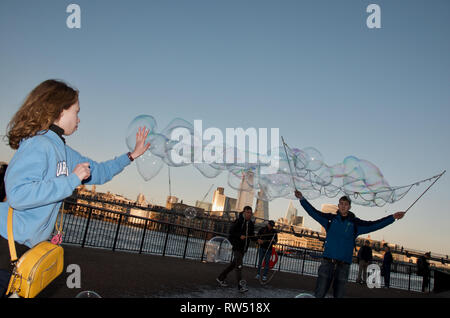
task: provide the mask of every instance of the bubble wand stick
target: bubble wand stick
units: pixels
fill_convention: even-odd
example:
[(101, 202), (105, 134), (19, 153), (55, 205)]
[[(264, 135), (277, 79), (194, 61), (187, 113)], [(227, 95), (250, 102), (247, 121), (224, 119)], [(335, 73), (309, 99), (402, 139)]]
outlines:
[(437, 181), (446, 171), (445, 169), (441, 174), (437, 176), (437, 177), (431, 185), (416, 199), (408, 208), (405, 212), (405, 215), (407, 211), (422, 197)]
[(296, 185), (295, 184), (294, 177), (292, 171), (292, 169), (290, 163), (289, 157), (287, 153), (286, 146), (286, 144), (282, 135), (281, 137), (283, 144), (287, 160), (288, 161), (288, 165), (289, 167), (292, 180), (295, 191), (297, 191)]

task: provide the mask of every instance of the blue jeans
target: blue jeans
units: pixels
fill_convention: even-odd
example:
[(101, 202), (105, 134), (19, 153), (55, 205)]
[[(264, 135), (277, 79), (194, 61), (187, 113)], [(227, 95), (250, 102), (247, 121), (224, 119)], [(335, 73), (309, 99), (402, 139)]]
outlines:
[(323, 259), (319, 268), (318, 273), (318, 277), (316, 283), (316, 288), (314, 296), (317, 298), (323, 298), (327, 293), (332, 283), (333, 283), (333, 296), (336, 298), (340, 298), (344, 296), (345, 292), (345, 286), (348, 280), (349, 272), (350, 268), (350, 264), (342, 262), (333, 262), (329, 260)]
[(267, 249), (263, 248), (259, 248), (258, 251), (259, 260), (258, 265), (257, 273), (259, 274), (261, 273), (261, 269), (262, 263), (264, 258), (265, 262), (265, 264), (263, 274), (263, 276), (267, 276), (267, 275), (269, 268), (269, 264), (272, 252), (272, 248)]

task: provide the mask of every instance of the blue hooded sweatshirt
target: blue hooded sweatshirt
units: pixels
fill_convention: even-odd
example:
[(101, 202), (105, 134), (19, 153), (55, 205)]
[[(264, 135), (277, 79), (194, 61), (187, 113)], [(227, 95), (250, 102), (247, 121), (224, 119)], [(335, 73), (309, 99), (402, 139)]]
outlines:
[(15, 242), (31, 247), (42, 241), (48, 240), (53, 230), (59, 210), (63, 200), (72, 194), (75, 189), (81, 182), (77, 175), (72, 172), (77, 164), (89, 161), (91, 173), (90, 178), (84, 182), (88, 184), (101, 184), (106, 183), (130, 164), (130, 160), (126, 154), (102, 163), (98, 163), (82, 156), (77, 152), (65, 144), (62, 138), (52, 130), (48, 130), (30, 138), (22, 140), (18, 149), (9, 163), (5, 178), (7, 202), (0, 203), (0, 235), (7, 240), (7, 221), (8, 207), (10, 206), (14, 209), (13, 218), (13, 231)]
[(347, 217), (343, 218), (339, 212), (337, 214), (325, 213), (316, 210), (306, 199), (302, 198), (299, 202), (305, 210), (311, 217), (322, 225), (327, 230), (327, 234), (324, 247), (323, 257), (339, 260), (351, 264), (352, 262), (353, 250), (355, 246), (355, 240), (360, 235), (372, 232), (381, 229), (395, 221), (393, 214), (375, 221), (365, 221), (355, 217), (353, 213), (349, 211)]

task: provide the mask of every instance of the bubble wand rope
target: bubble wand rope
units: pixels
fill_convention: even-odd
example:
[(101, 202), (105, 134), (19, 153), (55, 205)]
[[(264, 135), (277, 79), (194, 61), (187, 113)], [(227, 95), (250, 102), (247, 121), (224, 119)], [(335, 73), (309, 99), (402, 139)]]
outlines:
[(420, 199), (431, 187), (431, 185), (432, 187), (446, 171), (445, 169), (434, 181), (418, 198), (411, 204), (405, 212), (405, 213)]
[[(269, 283), (272, 279), (276, 272), (274, 269), (273, 271), (269, 278), (265, 281), (262, 280), (262, 277), (260, 271), (258, 274), (260, 275), (259, 280), (259, 281), (261, 285), (265, 285)], [(272, 234), (272, 237), (269, 243), (269, 247), (267, 248), (263, 258), (264, 262), (265, 261), (267, 254), (269, 250), (269, 248), (272, 253), (272, 249), (270, 249), (272, 243), (275, 237), (275, 234)], [(269, 264), (265, 264), (264, 268), (265, 267), (270, 265)], [(263, 270), (262, 265), (260, 270)], [(270, 264), (270, 261), (269, 262)]]
[[(409, 187), (410, 188), (407, 192), (415, 185), (419, 185), (418, 184), (436, 179), (433, 183), (437, 181), (436, 177), (437, 178), (439, 178), (446, 172), (445, 169), (442, 173), (429, 178), (418, 181), (404, 186), (394, 187), (394, 190), (384, 190), (376, 191), (376, 193), (382, 193), (395, 191), (401, 189), (407, 188)], [(357, 192), (353, 193), (356, 195), (359, 194), (359, 195), (368, 193), (372, 193), (372, 191), (366, 191), (364, 192)], [(311, 171), (308, 171), (317, 178), (319, 178), (322, 180), (319, 176)], [(345, 193), (345, 192), (342, 187), (337, 186), (338, 189)], [(292, 151), (292, 149), (288, 146), (290, 145), (285, 144), (286, 147)], [(361, 196), (365, 201), (369, 201), (367, 200), (366, 200)], [(425, 193), (428, 189), (424, 192)]]
[(295, 190), (297, 191), (297, 190), (294, 179), (294, 175), (293, 175), (291, 166), (288, 154), (287, 155), (286, 144), (284, 140), (283, 136), (281, 136), (282, 141), (288, 163), (293, 184)]

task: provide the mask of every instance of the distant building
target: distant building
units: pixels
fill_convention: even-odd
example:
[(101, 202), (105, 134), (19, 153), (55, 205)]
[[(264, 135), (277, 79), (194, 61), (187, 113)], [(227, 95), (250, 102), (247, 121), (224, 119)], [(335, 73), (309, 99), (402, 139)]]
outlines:
[(237, 199), (229, 197), (227, 197), (225, 198), (224, 211), (228, 211), (228, 212), (232, 211), (236, 211), (235, 206), (236, 208)]
[(290, 201), (286, 214), (285, 219), (287, 219), (289, 223), (290, 222), (292, 218), (297, 216), (297, 210), (294, 206), (292, 201)]
[(204, 210), (204, 209), (197, 207), (192, 206), (185, 204), (182, 202), (178, 203), (173, 203), (172, 206), (172, 210), (183, 213), (185, 212), (187, 208), (191, 208), (195, 210), (197, 213), (197, 215), (199, 215), (203, 214)]
[(304, 220), (303, 216), (293, 216), (289, 222), (292, 225), (302, 227), (304, 226)]
[(242, 175), (237, 201), (235, 209), (237, 211), (243, 211), (244, 206), (248, 206), (253, 207), (254, 197), (254, 190), (252, 184), (253, 186), (254, 178), (254, 173), (251, 171), (247, 171), (242, 174)]
[(221, 216), (224, 210), (225, 202), (224, 188), (223, 187), (219, 187), (214, 191), (213, 196), (211, 212), (211, 215), (220, 216)]
[(254, 217), (262, 219), (267, 220), (269, 219), (269, 204), (267, 200), (265, 200), (265, 196), (263, 191), (261, 189), (258, 194), (258, 196), (254, 213)]
[(172, 209), (173, 204), (178, 203), (178, 198), (174, 196), (168, 196), (166, 202), (166, 208), (170, 210)]
[(214, 190), (213, 197), (212, 206), (210, 210), (211, 211), (211, 215), (216, 216), (222, 216), (224, 211), (235, 211), (236, 202), (237, 200), (233, 198), (229, 197), (227, 197), (224, 193), (224, 188), (222, 187), (218, 187), (215, 192)]
[(288, 224), (298, 226), (303, 228), (304, 220), (303, 216), (298, 216), (297, 213), (298, 211), (294, 206), (292, 201), (290, 201), (286, 214), (285, 219), (287, 220)]
[(144, 195), (140, 193), (137, 198), (136, 203), (137, 204), (143, 206), (148, 206), (148, 202), (146, 200)]
[(282, 245), (286, 245), (304, 248), (308, 248), (308, 241), (306, 238), (302, 237), (298, 237), (292, 234), (284, 233), (279, 233), (278, 236), (278, 244)]
[(286, 218), (280, 218), (275, 222), (278, 229), (282, 231), (290, 231), (290, 227), (289, 222)]
[(119, 212), (128, 213), (129, 211), (126, 207), (119, 205), (119, 204), (134, 205), (135, 201), (130, 200), (120, 195), (114, 194), (108, 191), (107, 193), (96, 192), (95, 186), (92, 186), (92, 190), (90, 190), (84, 185), (79, 185), (75, 190), (73, 194), (76, 199), (77, 204), (82, 204), (89, 205), (93, 207), (107, 209)]
[(211, 211), (212, 209), (212, 203), (211, 203), (200, 201), (197, 200), (195, 206), (196, 207), (203, 209), (205, 211)]

